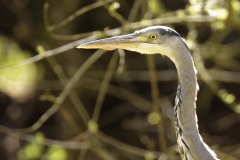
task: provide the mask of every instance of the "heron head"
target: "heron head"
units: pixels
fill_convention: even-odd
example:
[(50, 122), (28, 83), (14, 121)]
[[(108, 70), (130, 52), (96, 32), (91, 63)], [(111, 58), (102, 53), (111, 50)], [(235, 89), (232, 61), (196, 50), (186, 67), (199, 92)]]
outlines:
[(168, 27), (162, 26), (151, 26), (153, 27), (148, 27), (141, 30), (135, 31), (134, 33), (125, 35), (108, 38), (98, 40), (86, 43), (79, 46), (76, 48), (94, 49), (115, 50), (113, 49), (120, 48), (128, 50), (133, 51), (135, 51), (144, 54), (153, 54), (160, 53), (164, 55), (167, 55), (180, 50), (178, 49), (187, 49), (187, 47), (185, 43), (182, 39), (180, 35), (174, 30)]

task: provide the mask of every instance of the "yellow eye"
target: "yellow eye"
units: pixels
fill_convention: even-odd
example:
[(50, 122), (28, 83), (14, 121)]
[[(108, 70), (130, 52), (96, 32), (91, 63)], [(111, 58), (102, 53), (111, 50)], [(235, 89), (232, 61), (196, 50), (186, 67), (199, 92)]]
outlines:
[(156, 40), (157, 39), (157, 35), (155, 34), (151, 34), (150, 37), (151, 40)]

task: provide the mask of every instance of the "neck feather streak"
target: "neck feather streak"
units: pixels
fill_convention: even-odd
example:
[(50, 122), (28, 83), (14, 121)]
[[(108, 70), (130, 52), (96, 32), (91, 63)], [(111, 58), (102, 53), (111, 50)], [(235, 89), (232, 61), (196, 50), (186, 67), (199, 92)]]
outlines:
[(179, 84), (175, 101), (174, 114), (177, 139), (179, 147), (180, 152), (182, 159), (187, 160), (197, 160), (202, 159), (213, 160), (217, 160), (215, 153), (203, 142), (202, 138), (199, 133), (198, 128), (197, 122), (196, 107), (196, 97), (198, 89), (196, 74), (196, 70), (194, 66), (192, 58), (188, 51), (176, 57), (170, 57), (175, 64), (178, 71), (179, 79)]

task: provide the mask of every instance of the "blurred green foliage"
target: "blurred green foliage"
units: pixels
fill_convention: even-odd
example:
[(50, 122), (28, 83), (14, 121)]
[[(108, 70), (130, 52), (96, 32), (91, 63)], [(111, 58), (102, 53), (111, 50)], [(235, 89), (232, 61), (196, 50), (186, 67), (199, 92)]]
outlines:
[(37, 159), (54, 160), (67, 160), (68, 158), (68, 156), (66, 150), (62, 148), (56, 147), (45, 147), (44, 144), (44, 136), (41, 132), (37, 132), (35, 136), (35, 140), (33, 140), (37, 142), (32, 142), (28, 143), (25, 145), (18, 151), (17, 155), (17, 160), (32, 160)]
[[(35, 89), (36, 82), (42, 78), (42, 70), (35, 64), (30, 64), (28, 65), (0, 72), (0, 89), (1, 91), (18, 100), (24, 99), (31, 94), (32, 94)], [(6, 66), (10, 65), (15, 64), (24, 60), (30, 58), (31, 54), (27, 51), (25, 51), (21, 50), (17, 44), (10, 40), (2, 36), (0, 36), (0, 66)]]

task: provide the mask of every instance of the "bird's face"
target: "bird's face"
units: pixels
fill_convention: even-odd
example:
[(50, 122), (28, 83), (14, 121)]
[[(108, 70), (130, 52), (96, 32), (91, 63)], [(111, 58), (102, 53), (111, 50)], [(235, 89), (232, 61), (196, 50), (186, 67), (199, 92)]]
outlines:
[(168, 27), (162, 26), (152, 26), (154, 27), (150, 27), (140, 30), (133, 32), (135, 33), (125, 35), (102, 39), (86, 43), (79, 46), (76, 48), (94, 49), (115, 50), (113, 49), (120, 48), (132, 51), (135, 51), (144, 54), (153, 54), (160, 53), (166, 55), (167, 55), (167, 53), (173, 52), (172, 50), (178, 46), (183, 46), (184, 41), (183, 43), (182, 39), (177, 32), (172, 29)]

